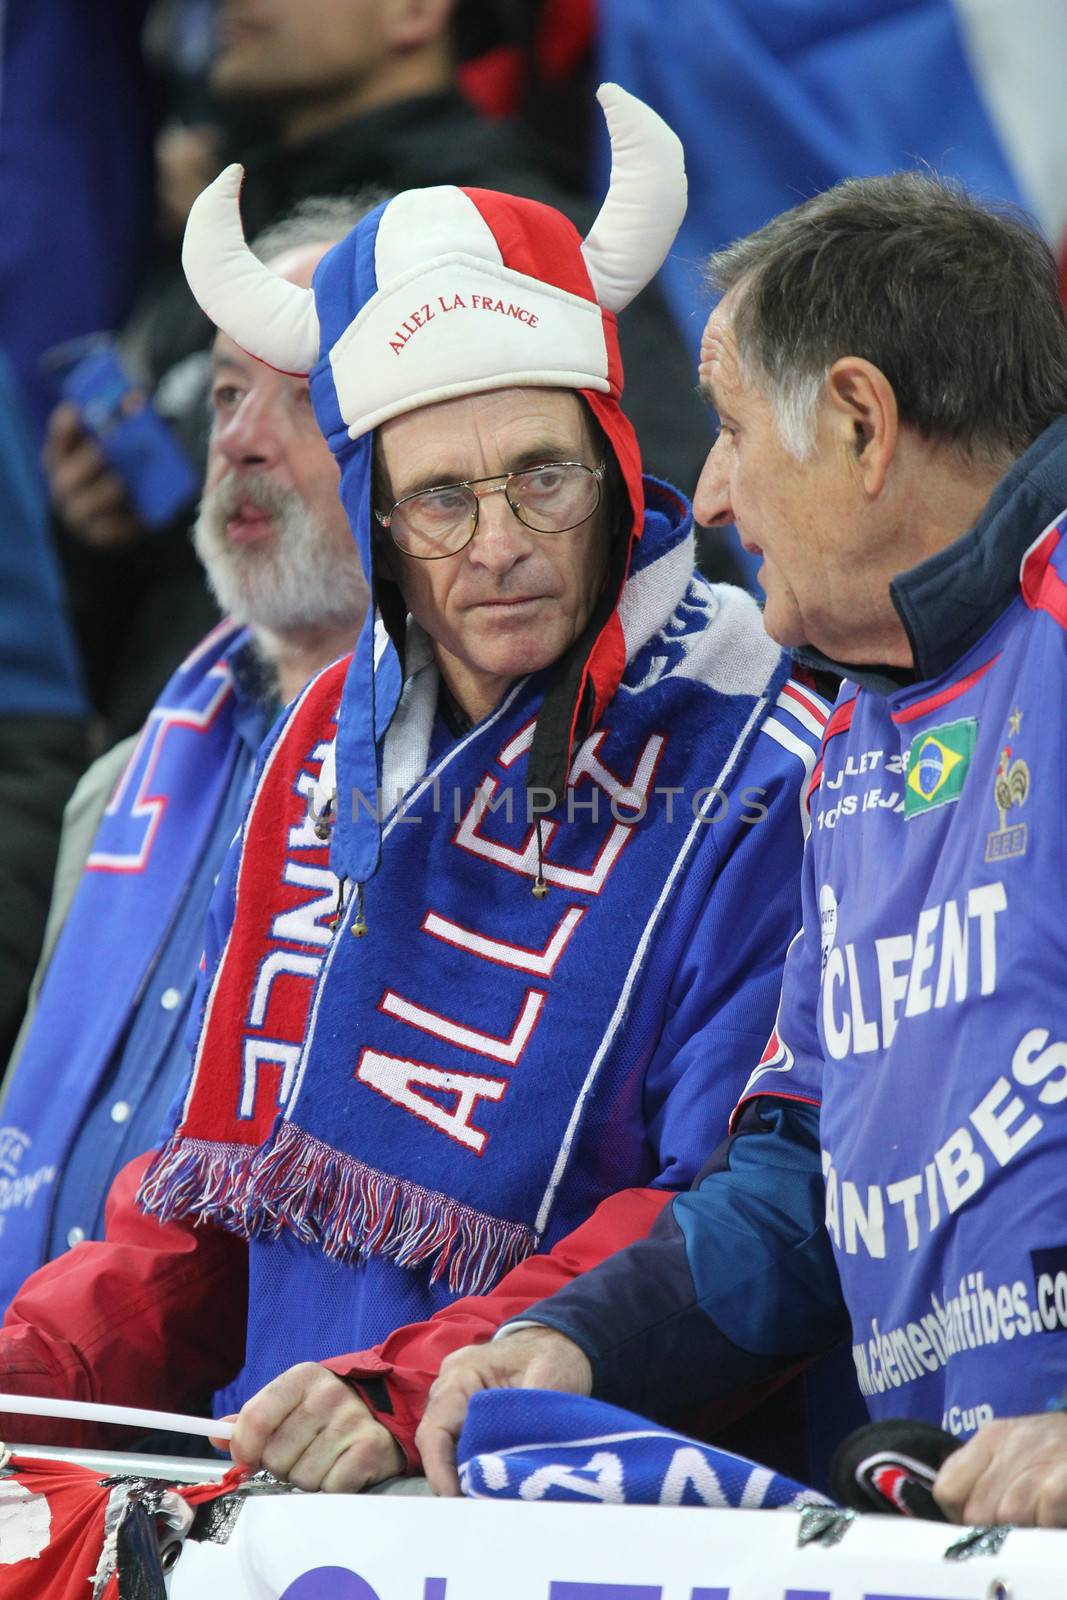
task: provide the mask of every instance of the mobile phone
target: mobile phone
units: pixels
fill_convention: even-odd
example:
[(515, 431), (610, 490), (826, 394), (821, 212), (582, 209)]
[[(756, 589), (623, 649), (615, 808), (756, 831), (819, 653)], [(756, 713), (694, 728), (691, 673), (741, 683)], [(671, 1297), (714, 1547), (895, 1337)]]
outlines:
[(132, 503), (143, 523), (153, 529), (164, 528), (195, 500), (199, 490), (199, 474), (170, 427), (125, 368), (113, 346), (98, 344), (67, 369), (60, 383), (63, 396), (75, 405), (88, 432), (97, 440), (106, 459), (125, 484)]

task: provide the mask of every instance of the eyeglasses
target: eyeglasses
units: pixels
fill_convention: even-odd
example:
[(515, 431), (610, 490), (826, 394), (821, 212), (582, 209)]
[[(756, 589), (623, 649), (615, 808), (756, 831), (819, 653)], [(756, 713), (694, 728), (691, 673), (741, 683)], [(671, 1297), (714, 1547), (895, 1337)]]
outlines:
[(419, 560), (435, 560), (458, 553), (473, 539), (478, 525), (480, 500), (488, 494), (504, 493), (515, 517), (535, 533), (564, 533), (584, 523), (599, 506), (605, 461), (594, 469), (577, 460), (546, 463), (511, 473), (427, 488), (399, 499), (387, 513), (373, 513), (401, 551)]

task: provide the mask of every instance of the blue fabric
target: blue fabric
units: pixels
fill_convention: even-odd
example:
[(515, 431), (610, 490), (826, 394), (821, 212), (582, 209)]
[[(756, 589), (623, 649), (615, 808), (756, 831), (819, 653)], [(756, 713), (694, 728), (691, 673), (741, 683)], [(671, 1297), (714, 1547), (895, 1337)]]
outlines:
[(155, 1145), (170, 1106), (188, 1074), (189, 1052), (185, 1031), (196, 988), (196, 977), (203, 948), (204, 922), (222, 860), (241, 823), (250, 790), (255, 755), (266, 728), (262, 705), (237, 702), (235, 718), (243, 743), (194, 875), (174, 922), (161, 945), (150, 978), (132, 1014), (128, 1035), (97, 1085), (96, 1092), (64, 1159), (52, 1214), (48, 1255), (51, 1259), (81, 1237), (102, 1238), (106, 1195), (121, 1166)]
[(849, 1331), (829, 1241), (822, 1224), (823, 1205), (817, 1107), (762, 1098), (747, 1108), (733, 1136), (719, 1147), (690, 1192), (678, 1195), (648, 1235), (533, 1307), (521, 1319), (551, 1326), (577, 1343), (592, 1361), (596, 1396), (615, 1403), (625, 1402), (660, 1420), (672, 1420), (741, 1391), (790, 1364), (830, 1348)]
[[(1067, 749), (1067, 606), (1059, 620), (1018, 600), (948, 675), (884, 699), (861, 691), (850, 731), (828, 747), (816, 817), (840, 819), (818, 835), (816, 861), (821, 900), (838, 899), (817, 1024), (823, 1075), (822, 1139), (827, 1177), (826, 1219), (853, 1324), (853, 1350), (860, 1384), (875, 1418), (910, 1414), (966, 1436), (991, 1417), (1041, 1410), (1067, 1387), (1067, 1227), (1063, 1211), (1067, 1003), (1061, 979), (1067, 952), (1061, 895), (1049, 889), (1064, 882), (1063, 775)], [(904, 810), (909, 786), (940, 763), (939, 729), (970, 728), (975, 742), (960, 798), (918, 813)], [(861, 752), (878, 750), (889, 774), (911, 756), (907, 770), (883, 780), (879, 805), (856, 815), (840, 809), (877, 786), (856, 770)], [(1066, 516), (1052, 563), (1062, 597), (1067, 595)], [(988, 672), (947, 704), (918, 708), (989, 664)], [(864, 894), (847, 893), (862, 871)]]
[(831, 1503), (819, 1493), (746, 1458), (657, 1427), (636, 1414), (592, 1399), (553, 1391), (524, 1389), (488, 1391), (473, 1395), (456, 1452), (462, 1493), (480, 1499), (772, 1509)]
[(39, 356), (54, 344), (121, 324), (129, 310), (147, 260), (153, 230), (154, 112), (151, 81), (140, 47), (146, 0), (9, 0), (0, 10), (0, 212), (0, 348), (12, 362), (35, 429), (39, 431), (58, 397), (53, 381), (40, 369)]
[[(980, 198), (1026, 203), (973, 74), (952, 0), (768, 0), (657, 0), (613, 0), (610, 26), (599, 29), (599, 77), (619, 83), (661, 112), (684, 143), (689, 184), (689, 209), (663, 272), (664, 287), (695, 353), (706, 316), (706, 293), (699, 276), (708, 253), (762, 226), (775, 215), (843, 179), (927, 166), (960, 180)], [(608, 169), (606, 144), (600, 139), (601, 171)]]
[[(737, 787), (763, 789), (769, 816), (756, 828), (738, 824), (736, 812), (707, 830), (708, 836), (668, 908), (658, 936), (652, 943), (620, 1043), (616, 1089), (595, 1094), (587, 1108), (559, 1212), (551, 1219), (541, 1247), (548, 1250), (607, 1195), (635, 1184), (661, 1188), (686, 1188), (694, 1179), (707, 1153), (725, 1128), (747, 1062), (758, 1056), (773, 1020), (780, 984), (780, 960), (798, 917), (796, 857), (801, 835), (795, 785), (799, 763), (765, 734), (749, 749)], [(217, 1401), (220, 1415), (235, 1409), (287, 1366), (377, 1344), (397, 1327), (424, 1320), (456, 1298), (444, 1277), (433, 1281), (429, 1268), (407, 1269), (380, 1255), (351, 1266), (312, 1256), (306, 1245), (285, 1235), (250, 1240), (247, 1366)], [(303, 1307), (299, 1320), (284, 1312), (296, 1297)]]
[(9, 365), (0, 351), (0, 502), (4, 519), (0, 551), (0, 716), (84, 716), (88, 710), (85, 690), (52, 543), (46, 493), (29, 428)]
[[(689, 209), (660, 278), (680, 327), (695, 355), (709, 308), (701, 267), (709, 254), (841, 179), (925, 166), (961, 181), (979, 197), (1025, 203), (971, 69), (952, 0), (762, 0), (656, 0), (613, 0), (610, 25), (599, 29), (599, 77), (619, 83), (660, 111), (684, 142), (689, 183)], [(608, 150), (601, 137), (595, 193), (608, 169)], [(737, 547), (737, 554), (753, 578), (759, 561)]]
[[(1059, 1115), (1067, 1022), (1059, 979), (1065, 953), (1059, 902), (1047, 889), (1063, 877), (1062, 783), (1067, 672), (1067, 575), (1062, 516), (1049, 528), (1051, 512), (1067, 503), (1067, 427), (1054, 423), (1007, 475), (970, 533), (894, 583), (894, 599), (932, 676), (887, 695), (846, 684), (813, 806), (812, 858), (804, 883), (806, 935), (789, 955), (779, 1031), (781, 1052), (750, 1090), (821, 1090), (827, 1225), (852, 1322), (857, 1376), (873, 1416), (920, 1416), (964, 1437), (991, 1417), (1043, 1409), (1067, 1382), (1067, 1297), (1060, 1223), (1064, 1137)], [(970, 730), (972, 748), (958, 798), (908, 814), (909, 783), (939, 729)], [(1017, 774), (1004, 815), (998, 803), (998, 773)], [(1025, 599), (1004, 589), (1022, 563)]]
[[(154, 707), (104, 818), (46, 977), (33, 1025), (5, 1100), (0, 1152), (4, 1181), (0, 1189), (0, 1303), (5, 1305), (26, 1276), (67, 1239), (61, 1223), (52, 1223), (59, 1175), (77, 1141), (77, 1182), (70, 1176), (62, 1203), (67, 1225), (97, 1232), (107, 1180), (132, 1146), (135, 1130), (140, 1150), (151, 1145), (158, 1132), (158, 1114), (174, 1090), (162, 1081), (184, 1066), (179, 1026), (188, 1006), (202, 928), (202, 906), (240, 813), (240, 792), (250, 777), (250, 755), (264, 729), (264, 708), (238, 695), (248, 635), (223, 623), (178, 670)], [(107, 1140), (97, 1143), (117, 1095), (137, 1111), (125, 1125), (111, 1123)], [(171, 985), (181, 990), (181, 1004), (171, 1012), (161, 1005), (162, 992)], [(187, 898), (194, 880), (201, 912), (193, 912)]]

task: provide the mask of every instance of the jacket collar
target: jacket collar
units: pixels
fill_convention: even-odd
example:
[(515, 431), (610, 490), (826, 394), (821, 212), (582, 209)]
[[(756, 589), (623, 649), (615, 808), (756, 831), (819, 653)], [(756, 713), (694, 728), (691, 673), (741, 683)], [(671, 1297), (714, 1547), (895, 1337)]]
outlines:
[(804, 665), (841, 676), (885, 696), (909, 683), (934, 680), (950, 669), (989, 629), (1019, 592), (1019, 572), (1023, 555), (1041, 532), (1067, 505), (1067, 416), (1053, 422), (999, 482), (978, 521), (964, 534), (930, 558), (892, 580), (889, 593), (911, 644), (914, 668), (905, 671), (835, 662), (808, 646), (795, 654)]

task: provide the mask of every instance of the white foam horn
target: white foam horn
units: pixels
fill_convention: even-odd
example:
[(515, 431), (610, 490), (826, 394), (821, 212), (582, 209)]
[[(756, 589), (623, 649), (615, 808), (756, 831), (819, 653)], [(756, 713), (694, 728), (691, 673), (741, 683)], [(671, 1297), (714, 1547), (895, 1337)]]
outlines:
[(612, 155), (609, 189), (603, 205), (581, 248), (600, 304), (619, 313), (653, 277), (663, 263), (686, 213), (687, 192), (682, 142), (655, 111), (615, 83), (603, 83), (596, 93), (608, 126)]
[(197, 198), (188, 214), (181, 259), (192, 293), (208, 317), (244, 350), (282, 372), (306, 375), (318, 359), (320, 332), (313, 291), (289, 283), (260, 262), (245, 242), (238, 201), (244, 170), (238, 163), (228, 166)]

